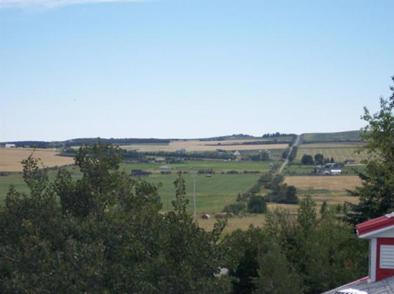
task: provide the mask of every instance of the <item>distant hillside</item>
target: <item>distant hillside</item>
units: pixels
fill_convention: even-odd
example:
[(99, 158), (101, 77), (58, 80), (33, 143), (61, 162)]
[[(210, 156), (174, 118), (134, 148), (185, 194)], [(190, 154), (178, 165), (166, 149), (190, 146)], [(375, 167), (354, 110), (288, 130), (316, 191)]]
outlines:
[(17, 141), (1, 142), (0, 144), (4, 144), (8, 143), (13, 144), (17, 147), (45, 148), (56, 148), (76, 146), (87, 145), (91, 145), (97, 143), (99, 139), (101, 142), (119, 145), (138, 144), (167, 144), (171, 141), (168, 139), (142, 138), (81, 138), (72, 139), (63, 141)]
[(361, 142), (360, 131), (357, 130), (355, 131), (336, 132), (330, 133), (306, 133), (302, 135), (302, 141), (304, 144), (313, 143), (317, 143), (338, 142)]
[(238, 140), (262, 140), (270, 142), (292, 142), (292, 141), (296, 135), (294, 134), (286, 134), (277, 132), (275, 133), (271, 133), (273, 134), (268, 133), (261, 136), (255, 136), (244, 134), (235, 134), (231, 135), (214, 137), (206, 138), (200, 138), (197, 140), (204, 141), (217, 141)]

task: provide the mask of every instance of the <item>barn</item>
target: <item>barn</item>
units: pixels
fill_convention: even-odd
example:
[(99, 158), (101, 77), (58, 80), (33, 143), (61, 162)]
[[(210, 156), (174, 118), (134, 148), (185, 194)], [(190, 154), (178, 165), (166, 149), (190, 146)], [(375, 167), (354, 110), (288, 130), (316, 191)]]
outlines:
[(368, 276), (333, 290), (326, 292), (326, 294), (358, 293), (363, 294), (394, 294), (394, 212), (380, 217), (366, 221), (356, 226), (357, 234), (359, 238), (369, 240), (369, 274)]

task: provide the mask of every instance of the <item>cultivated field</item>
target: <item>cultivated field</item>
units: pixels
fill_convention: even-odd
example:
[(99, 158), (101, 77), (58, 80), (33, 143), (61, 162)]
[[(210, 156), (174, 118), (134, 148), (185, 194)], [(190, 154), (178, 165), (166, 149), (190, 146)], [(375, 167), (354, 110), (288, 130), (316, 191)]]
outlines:
[[(260, 174), (223, 174), (217, 173), (208, 178), (206, 175), (195, 175), (196, 189), (196, 205), (198, 213), (213, 212), (218, 212), (222, 210), (224, 206), (235, 201), (237, 194), (245, 191), (255, 184)], [(171, 201), (175, 199), (175, 189), (173, 183), (177, 176), (175, 172), (170, 175), (164, 175), (155, 173), (142, 179), (160, 186), (158, 191), (163, 205), (163, 210), (168, 210), (172, 208)], [(10, 185), (14, 185), (18, 191), (27, 192), (27, 187), (24, 183), (21, 174), (12, 174), (5, 176), (0, 176), (0, 200), (1, 202), (8, 190)], [(185, 174), (184, 177), (186, 182), (187, 198), (189, 201), (189, 209), (192, 209), (193, 181), (193, 174)], [(131, 164), (122, 164), (121, 168), (127, 172), (136, 166)], [(68, 167), (75, 178), (81, 176), (76, 168)], [(55, 177), (57, 171), (49, 171), (50, 180)], [(261, 170), (267, 170), (267, 165), (262, 164)], [(220, 171), (219, 166), (206, 166), (213, 167), (218, 172)]]
[(340, 191), (344, 192), (347, 190), (353, 189), (357, 186), (361, 185), (360, 177), (355, 176), (293, 176), (289, 177), (286, 177), (285, 182), (290, 185), (293, 185), (299, 189), (305, 190), (309, 189), (313, 189), (318, 190), (322, 189), (334, 191)]
[(290, 185), (293, 185), (297, 188), (298, 194), (301, 199), (309, 195), (317, 204), (319, 206), (325, 201), (330, 205), (342, 204), (346, 202), (357, 203), (358, 199), (350, 195), (346, 190), (354, 190), (355, 187), (361, 185), (360, 177), (354, 176), (289, 176), (285, 178), (285, 182)]
[[(286, 149), (289, 145), (284, 143), (278, 144), (265, 144), (263, 140), (256, 140), (237, 140), (215, 141), (186, 140), (171, 141), (169, 144), (141, 144), (123, 145), (119, 147), (128, 150), (134, 150), (142, 152), (157, 152), (161, 151), (168, 152), (173, 152), (184, 149), (185, 151), (192, 152), (215, 151), (218, 149), (229, 151), (244, 150), (261, 150)], [(259, 144), (252, 144), (254, 145), (244, 144), (248, 142), (259, 142)]]
[(33, 157), (41, 159), (44, 166), (49, 167), (56, 166), (60, 166), (70, 164), (74, 162), (73, 158), (67, 157), (57, 156), (58, 152), (54, 149), (42, 149), (20, 148), (0, 148), (0, 171), (5, 172), (16, 172), (22, 170), (21, 160), (25, 159), (31, 154), (33, 154)]
[[(228, 175), (216, 174), (209, 177), (202, 175), (195, 175), (196, 191), (196, 209), (198, 213), (209, 213), (220, 212), (226, 205), (234, 202), (238, 193), (244, 192), (254, 184), (260, 175), (243, 174), (235, 175)], [(147, 181), (156, 184), (161, 184), (159, 191), (163, 206), (163, 210), (168, 210), (172, 209), (171, 201), (175, 199), (175, 191), (174, 182), (177, 176), (175, 174), (171, 175), (164, 175), (154, 174), (143, 179)], [(192, 210), (193, 206), (193, 175), (187, 173), (184, 177), (186, 184), (186, 197), (189, 201), (188, 209)]]
[(145, 170), (153, 172), (159, 172), (160, 167), (164, 165), (169, 166), (172, 172), (183, 171), (197, 171), (201, 169), (211, 169), (217, 173), (225, 172), (234, 170), (239, 172), (248, 171), (252, 171), (265, 172), (269, 170), (271, 165), (275, 162), (267, 161), (236, 161), (202, 160), (195, 160), (193, 161), (186, 161), (183, 163), (168, 164), (164, 163), (122, 163), (121, 166), (122, 169), (129, 173), (133, 169), (138, 169)]
[(296, 161), (300, 161), (303, 155), (305, 154), (313, 156), (319, 153), (323, 154), (324, 157), (329, 158), (333, 157), (336, 162), (343, 162), (347, 160), (353, 160), (357, 163), (360, 163), (362, 160), (367, 159), (368, 155), (364, 152), (360, 153), (357, 153), (362, 145), (354, 144), (327, 143), (321, 143), (319, 144), (306, 144), (300, 145), (297, 152)]
[(347, 131), (343, 132), (323, 133), (309, 133), (303, 134), (302, 138), (303, 142), (307, 143), (312, 142), (357, 142), (361, 141), (360, 135), (360, 131)]

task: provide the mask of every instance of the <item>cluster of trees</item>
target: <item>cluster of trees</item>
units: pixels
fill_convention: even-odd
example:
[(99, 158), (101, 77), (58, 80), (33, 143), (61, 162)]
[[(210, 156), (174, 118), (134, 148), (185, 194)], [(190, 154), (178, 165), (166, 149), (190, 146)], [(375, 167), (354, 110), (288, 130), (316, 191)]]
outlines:
[[(289, 204), (297, 204), (299, 200), (297, 196), (297, 191), (294, 186), (284, 183), (284, 176), (275, 173), (273, 169), (272, 171), (262, 174), (258, 180), (247, 192), (238, 194), (236, 202), (228, 205), (224, 208), (224, 212), (232, 213), (238, 215), (246, 211), (252, 213), (264, 213), (267, 211), (267, 207), (266, 203), (269, 202)], [(263, 188), (267, 191), (265, 196), (260, 195), (261, 191)]]
[(289, 134), (285, 133), (276, 132), (274, 133), (267, 133), (262, 135), (262, 138), (270, 138), (281, 137), (281, 136), (285, 137), (290, 136), (288, 137), (292, 136), (296, 136), (295, 134), (287, 133)]
[(269, 191), (265, 197), (266, 201), (271, 202), (277, 203), (296, 204), (298, 203), (297, 191), (295, 187), (291, 185), (287, 185), (284, 181), (284, 177), (280, 174), (266, 173), (260, 177), (259, 181), (260, 185)]
[[(297, 154), (298, 148), (297, 146), (293, 146), (293, 148), (289, 149), (291, 148), (286, 149), (282, 154), (282, 159), (284, 159), (288, 158), (291, 163), (294, 159), (295, 159)], [(290, 151), (290, 156), (289, 154)]]
[(301, 159), (301, 163), (304, 165), (322, 165), (328, 163), (335, 163), (335, 161), (333, 157), (329, 158), (325, 158), (323, 154), (319, 153), (318, 153), (313, 156), (308, 154), (304, 154)]
[(258, 153), (248, 154), (243, 155), (243, 159), (247, 160), (256, 161), (266, 161), (270, 160), (270, 153), (266, 150), (260, 150)]
[[(166, 152), (162, 151), (156, 152), (140, 152), (133, 150), (122, 150), (122, 157), (124, 160), (144, 162), (148, 162), (149, 158), (158, 157), (165, 157), (167, 162), (182, 161), (186, 160), (207, 159), (233, 160), (236, 158), (233, 152), (224, 151), (215, 151), (193, 152)], [(73, 148), (64, 148), (62, 152), (62, 156), (70, 156), (74, 157), (77, 153), (77, 149)]]
[(107, 144), (123, 145), (132, 144), (169, 144), (171, 140), (167, 139), (144, 138), (78, 138), (69, 140), (63, 142), (66, 147), (75, 146), (91, 145), (95, 145), (99, 139), (102, 143)]
[(119, 148), (106, 145), (96, 145), (80, 149), (75, 160), (82, 174), (81, 179), (74, 179), (66, 169), (60, 170), (54, 181), (50, 181), (45, 171), (39, 168), (38, 161), (30, 157), (24, 161), (23, 177), (30, 190), (29, 194), (21, 193), (11, 186), (5, 200), (5, 205), (0, 208), (0, 293), (197, 293), (228, 293), (230, 285), (227, 277), (217, 277), (223, 262), (219, 238), (223, 225), (219, 222), (212, 232), (206, 232), (198, 227), (186, 210), (185, 185), (183, 178), (179, 177), (176, 181), (176, 199), (173, 203), (174, 210), (164, 214), (160, 212), (161, 206), (156, 186), (134, 179), (118, 169), (121, 157)]
[(353, 224), (359, 223), (368, 219), (377, 217), (394, 211), (394, 118), (393, 114), (394, 106), (394, 87), (391, 87), (392, 95), (387, 99), (380, 98), (380, 109), (377, 113), (371, 114), (365, 107), (363, 118), (368, 124), (361, 132), (361, 136), (366, 145), (364, 148), (371, 156), (366, 162), (366, 167), (364, 171), (358, 171), (358, 174), (362, 181), (362, 185), (351, 193), (359, 198), (359, 203), (355, 205), (348, 203), (348, 212), (346, 220)]
[(263, 229), (253, 227), (246, 231), (238, 230), (226, 236), (223, 241), (223, 247), (226, 252), (226, 266), (229, 270), (233, 286), (232, 293), (273, 293), (277, 294), (320, 293), (357, 279), (365, 275), (367, 271), (367, 258), (368, 242), (358, 240), (353, 231), (353, 227), (338, 219), (330, 207), (318, 216), (314, 202), (309, 197), (300, 202), (300, 207), (296, 216), (290, 215), (288, 211), (278, 210), (267, 214), (265, 225)]

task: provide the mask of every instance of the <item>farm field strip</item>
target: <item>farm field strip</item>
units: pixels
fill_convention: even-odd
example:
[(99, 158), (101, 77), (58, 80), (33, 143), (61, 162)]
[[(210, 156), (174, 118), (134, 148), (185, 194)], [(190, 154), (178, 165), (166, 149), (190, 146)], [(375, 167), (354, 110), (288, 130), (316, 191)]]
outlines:
[(180, 171), (196, 171), (200, 169), (211, 169), (217, 172), (235, 170), (239, 172), (246, 171), (254, 171), (265, 172), (269, 170), (270, 166), (273, 162), (269, 161), (228, 161), (206, 160), (202, 160), (200, 161), (186, 161), (183, 163), (168, 164), (164, 163), (122, 163), (121, 167), (124, 171), (129, 172), (133, 169), (138, 169), (152, 171), (159, 171), (160, 167), (164, 165), (169, 166), (173, 172)]
[[(120, 148), (127, 150), (134, 150), (142, 152), (173, 152), (184, 149), (184, 150), (190, 152), (197, 151), (215, 151), (218, 149), (229, 151), (254, 150), (264, 150), (285, 149), (288, 147), (288, 143), (268, 144), (264, 144), (264, 140), (238, 140), (215, 141), (201, 141), (197, 140), (177, 141), (171, 141), (168, 145), (164, 144), (141, 144), (121, 145)], [(242, 143), (253, 142), (261, 142), (261, 144), (255, 145), (242, 145)]]
[(0, 148), (0, 171), (5, 172), (15, 172), (22, 171), (21, 161), (25, 159), (33, 153), (33, 157), (41, 159), (45, 167), (49, 167), (66, 165), (74, 163), (74, 158), (68, 157), (58, 156), (58, 151), (55, 149), (43, 149), (21, 148)]
[[(199, 213), (208, 212), (217, 212), (222, 210), (224, 206), (235, 201), (237, 194), (245, 191), (253, 185), (257, 180), (260, 174), (216, 174), (209, 177), (202, 175), (185, 174), (184, 178), (186, 182), (186, 197), (189, 201), (188, 209), (192, 210), (193, 182), (193, 177), (195, 177), (196, 183), (196, 196), (197, 210)], [(175, 199), (175, 191), (174, 182), (177, 176), (175, 173), (169, 175), (153, 174), (142, 179), (155, 184), (160, 184), (158, 194), (160, 195), (163, 206), (163, 210), (170, 210), (172, 207), (171, 201)], [(24, 192), (28, 191), (26, 184), (23, 181), (22, 175), (17, 173), (5, 176), (0, 176), (0, 202), (2, 202), (8, 190), (10, 185), (14, 185), (17, 191)], [(72, 173), (73, 177), (81, 176), (75, 169), (70, 167), (68, 168)], [(57, 171), (49, 171), (50, 180), (55, 177)]]
[(347, 143), (336, 142), (338, 143), (318, 143), (302, 144), (298, 147), (301, 148), (305, 149), (312, 148), (322, 148), (326, 149), (333, 148), (359, 148), (361, 149), (364, 145), (364, 144), (356, 142), (354, 143), (345, 142)]
[(357, 176), (287, 176), (284, 181), (289, 185), (294, 185), (296, 188), (304, 190), (309, 189), (318, 190), (343, 191), (354, 189), (357, 186), (361, 185), (361, 179)]
[(353, 160), (356, 162), (360, 162), (367, 158), (367, 154), (363, 153), (356, 153), (360, 149), (356, 147), (349, 147), (327, 148), (313, 148), (309, 147), (305, 148), (303, 144), (297, 151), (296, 161), (300, 161), (303, 155), (305, 154), (313, 156), (319, 153), (323, 154), (324, 157), (329, 158), (334, 158), (336, 162), (343, 162), (346, 160)]

